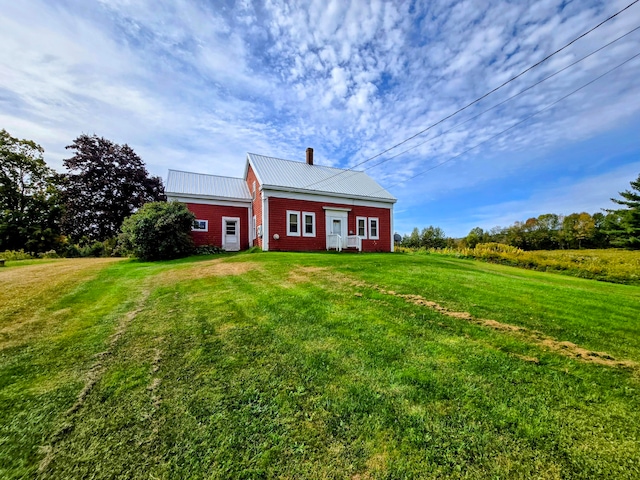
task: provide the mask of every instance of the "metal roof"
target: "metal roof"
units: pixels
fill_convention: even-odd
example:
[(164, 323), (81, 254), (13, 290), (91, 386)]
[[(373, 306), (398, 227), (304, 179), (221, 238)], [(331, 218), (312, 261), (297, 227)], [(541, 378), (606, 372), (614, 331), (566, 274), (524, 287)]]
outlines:
[(366, 173), (362, 172), (317, 165), (309, 165), (305, 162), (292, 161), (248, 153), (247, 157), (248, 161), (252, 166), (263, 188), (271, 187), (322, 194), (326, 194), (350, 197), (360, 197), (393, 202), (397, 200)]
[(217, 197), (228, 198), (238, 200), (251, 200), (251, 196), (245, 180), (241, 178), (227, 177), (174, 170), (169, 170), (165, 189), (165, 193), (169, 194), (192, 195), (204, 197)]

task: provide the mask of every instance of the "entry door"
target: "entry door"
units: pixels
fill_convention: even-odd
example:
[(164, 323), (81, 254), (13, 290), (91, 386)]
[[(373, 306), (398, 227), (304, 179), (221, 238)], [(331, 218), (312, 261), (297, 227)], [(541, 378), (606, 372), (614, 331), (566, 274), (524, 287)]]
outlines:
[(222, 233), (223, 243), (222, 247), (227, 251), (240, 251), (240, 219), (236, 217), (222, 217)]
[(345, 248), (347, 237), (347, 212), (335, 211), (326, 210), (327, 248), (335, 248), (335, 237), (331, 241), (329, 235), (340, 235), (342, 240), (342, 248)]

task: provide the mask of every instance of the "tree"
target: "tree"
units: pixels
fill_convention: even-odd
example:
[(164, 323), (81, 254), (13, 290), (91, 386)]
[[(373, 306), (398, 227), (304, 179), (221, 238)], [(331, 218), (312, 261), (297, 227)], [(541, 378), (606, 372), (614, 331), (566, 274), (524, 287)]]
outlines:
[(153, 202), (146, 204), (136, 213), (125, 219), (121, 228), (122, 232), (119, 238), (119, 242), (122, 248), (131, 252), (137, 257), (143, 260), (162, 260), (182, 257), (190, 254), (193, 250), (193, 242), (191, 236), (191, 231), (195, 217), (193, 213), (188, 210), (185, 204), (177, 202)]
[(463, 243), (469, 248), (475, 248), (476, 245), (480, 243), (487, 243), (490, 239), (488, 233), (484, 231), (481, 227), (474, 227), (469, 233), (463, 240)]
[(58, 247), (60, 240), (59, 222), (61, 214), (59, 203), (59, 192), (56, 185), (58, 176), (47, 166), (43, 158), (43, 147), (30, 140), (14, 138), (4, 128), (0, 133), (0, 250), (13, 249), (24, 249), (30, 252), (41, 252)]
[(445, 235), (443, 230), (439, 227), (428, 226), (430, 227), (423, 229), (420, 235), (420, 246), (427, 248), (444, 248), (447, 244)]
[(70, 172), (64, 177), (63, 190), (63, 200), (65, 207), (63, 223), (64, 231), (77, 241), (83, 237), (93, 240), (103, 241), (117, 235), (124, 220), (147, 202), (166, 200), (160, 177), (150, 177), (140, 157), (126, 144), (121, 146), (101, 137), (82, 135), (66, 148), (75, 152), (72, 158), (64, 160), (64, 165)]
[(577, 215), (576, 221), (573, 227), (575, 233), (575, 237), (578, 241), (578, 248), (582, 248), (582, 242), (591, 238), (592, 238), (595, 232), (595, 222), (590, 214), (586, 212), (581, 213), (572, 215)]
[(412, 232), (409, 236), (405, 235), (403, 238), (401, 245), (405, 247), (412, 248), (418, 248), (420, 245), (420, 236), (419, 231), (417, 227), (415, 227)]
[(602, 240), (602, 248), (606, 248), (612, 246), (616, 246), (623, 230), (622, 226), (623, 218), (617, 211), (608, 211), (606, 214), (599, 229), (600, 230), (599, 234)]
[(615, 210), (607, 210), (608, 212), (617, 214), (620, 218), (620, 223), (616, 228), (615, 225), (609, 233), (617, 237), (611, 241), (614, 245), (634, 249), (640, 249), (640, 173), (636, 180), (630, 182), (632, 189), (618, 193), (623, 199), (610, 199), (615, 203), (619, 205), (624, 205), (626, 208)]

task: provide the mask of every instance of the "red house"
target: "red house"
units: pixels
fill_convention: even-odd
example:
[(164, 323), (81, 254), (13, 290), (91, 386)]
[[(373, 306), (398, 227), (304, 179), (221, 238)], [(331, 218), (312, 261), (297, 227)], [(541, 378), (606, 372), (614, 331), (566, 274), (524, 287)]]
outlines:
[(193, 232), (195, 245), (218, 245), (229, 251), (236, 251), (259, 245), (264, 251), (308, 251), (352, 249), (362, 251), (393, 251), (393, 205), (397, 200), (364, 172), (313, 165), (313, 148), (306, 151), (306, 162), (292, 161), (248, 153), (244, 178), (225, 177), (169, 170), (165, 192), (169, 200), (184, 202), (196, 216)]

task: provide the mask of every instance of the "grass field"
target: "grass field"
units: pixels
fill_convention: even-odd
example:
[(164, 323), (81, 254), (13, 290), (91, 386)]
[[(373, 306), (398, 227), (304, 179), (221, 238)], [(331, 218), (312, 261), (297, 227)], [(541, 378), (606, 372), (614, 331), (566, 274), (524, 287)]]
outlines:
[(472, 258), (512, 266), (516, 266), (541, 271), (558, 273), (583, 278), (587, 278), (616, 283), (635, 285), (640, 285), (640, 250), (608, 249), (550, 250), (523, 251), (517, 248), (494, 243), (479, 244), (474, 248), (446, 249), (420, 249), (414, 254), (436, 254), (455, 257)]
[(201, 257), (157, 264), (111, 259), (48, 260), (11, 263), (0, 271), (0, 478), (352, 478), (640, 478), (640, 287), (581, 279), (435, 255), (356, 255), (264, 253)]

